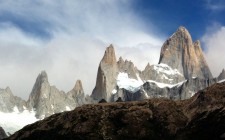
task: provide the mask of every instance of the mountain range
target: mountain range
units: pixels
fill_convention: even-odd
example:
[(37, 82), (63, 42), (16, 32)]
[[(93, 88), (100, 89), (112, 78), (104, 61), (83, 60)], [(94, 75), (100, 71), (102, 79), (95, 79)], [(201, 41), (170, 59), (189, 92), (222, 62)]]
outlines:
[[(43, 119), (57, 113), (73, 110), (78, 107), (84, 104), (89, 104), (96, 103), (103, 99), (109, 102), (114, 102), (119, 99), (123, 101), (136, 101), (155, 98), (164, 98), (174, 100), (181, 100), (188, 99), (195, 95), (198, 91), (210, 87), (209, 86), (225, 79), (225, 73), (224, 69), (218, 77), (213, 77), (209, 67), (204, 57), (200, 42), (199, 40), (193, 42), (190, 34), (186, 28), (181, 26), (177, 30), (176, 32), (165, 41), (162, 47), (158, 64), (147, 64), (144, 70), (139, 70), (130, 60), (124, 60), (121, 56), (117, 61), (115, 50), (112, 44), (107, 48), (101, 61), (100, 62), (97, 73), (96, 84), (90, 96), (84, 93), (81, 80), (77, 80), (73, 89), (67, 93), (58, 89), (54, 86), (51, 86), (48, 80), (47, 72), (42, 71), (38, 76), (28, 99), (27, 102), (19, 97), (14, 96), (9, 87), (5, 89), (0, 89), (0, 112), (10, 115), (11, 114), (17, 112), (17, 114), (23, 114), (24, 112), (33, 113), (33, 117), (37, 119), (32, 122)], [(0, 120), (0, 124), (7, 133), (13, 133), (23, 127), (26, 123), (12, 130), (14, 124), (6, 123)]]
[(225, 82), (217, 83), (210, 86), (203, 90), (198, 91), (195, 95), (188, 99), (184, 100), (176, 100), (176, 101), (164, 98), (160, 98), (148, 99), (140, 101), (120, 102), (103, 103), (83, 105), (82, 107), (78, 107), (72, 111), (55, 114), (33, 124), (26, 126), (11, 136), (8, 140), (26, 139), (30, 139), (34, 140), (39, 139), (77, 139), (81, 140), (86, 139), (129, 139), (134, 140), (151, 139), (156, 140), (160, 139), (175, 140), (191, 140), (195, 139), (200, 140), (217, 140), (225, 138)]

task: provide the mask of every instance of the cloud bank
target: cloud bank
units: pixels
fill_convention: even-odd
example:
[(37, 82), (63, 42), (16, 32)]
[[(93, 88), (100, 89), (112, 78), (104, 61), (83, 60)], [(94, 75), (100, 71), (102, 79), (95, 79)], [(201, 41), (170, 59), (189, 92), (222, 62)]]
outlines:
[[(104, 53), (105, 47), (112, 43), (114, 44), (117, 53), (117, 57), (122, 56), (133, 61), (139, 67), (143, 69), (147, 62), (154, 63), (158, 63), (160, 48), (164, 39), (158, 35), (153, 35), (145, 30), (141, 19), (137, 17), (131, 7), (132, 1), (124, 0), (95, 0), (79, 1), (67, 0), (63, 1), (59, 0), (27, 0), (16, 2), (14, 0), (0, 1), (0, 80), (0, 87), (4, 88), (8, 85), (12, 90), (14, 94), (23, 98), (27, 99), (38, 74), (43, 70), (47, 71), (49, 78), (49, 82), (61, 90), (68, 91), (72, 89), (77, 79), (81, 79), (83, 83), (84, 89), (86, 94), (90, 94), (95, 85), (98, 65)], [(148, 25), (148, 31), (156, 27)]]

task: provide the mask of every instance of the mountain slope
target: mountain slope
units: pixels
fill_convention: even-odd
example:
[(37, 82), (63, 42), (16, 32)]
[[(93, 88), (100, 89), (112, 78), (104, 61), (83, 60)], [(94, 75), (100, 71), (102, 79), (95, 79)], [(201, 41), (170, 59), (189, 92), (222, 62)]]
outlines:
[(104, 103), (93, 105), (84, 105), (72, 111), (53, 115), (41, 121), (25, 127), (13, 135), (8, 139), (85, 139), (188, 139), (218, 139), (224, 136), (225, 132), (225, 109), (224, 105), (225, 99), (225, 83), (221, 83), (215, 84), (197, 93), (196, 95), (189, 99), (181, 101), (175, 101), (161, 98), (159, 99), (153, 99), (133, 102), (115, 103)]

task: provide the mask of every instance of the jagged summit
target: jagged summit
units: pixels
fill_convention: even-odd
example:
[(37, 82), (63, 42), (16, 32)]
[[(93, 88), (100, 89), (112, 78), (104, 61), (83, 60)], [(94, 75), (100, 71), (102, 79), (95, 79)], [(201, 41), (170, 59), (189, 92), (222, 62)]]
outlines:
[(225, 71), (224, 68), (218, 77), (219, 82), (220, 80), (224, 80), (225, 78)]
[(48, 76), (46, 72), (46, 71), (43, 70), (43, 72), (42, 70), (37, 79), (41, 82), (45, 82), (44, 81), (48, 82)]
[(191, 36), (187, 29), (182, 26), (178, 28), (178, 29), (171, 37), (166, 40), (162, 47), (160, 55), (159, 64), (163, 63), (169, 65), (171, 68), (176, 69), (187, 79), (189, 79), (193, 77), (198, 77), (202, 79), (211, 79), (212, 75), (206, 62), (202, 51), (200, 42), (198, 39), (197, 41), (193, 43), (192, 40)]
[(113, 45), (111, 43), (110, 46), (106, 48), (106, 50), (101, 62), (107, 64), (112, 64), (116, 63), (116, 57)]
[(73, 89), (79, 92), (83, 92), (83, 88), (81, 80), (77, 80), (75, 85)]

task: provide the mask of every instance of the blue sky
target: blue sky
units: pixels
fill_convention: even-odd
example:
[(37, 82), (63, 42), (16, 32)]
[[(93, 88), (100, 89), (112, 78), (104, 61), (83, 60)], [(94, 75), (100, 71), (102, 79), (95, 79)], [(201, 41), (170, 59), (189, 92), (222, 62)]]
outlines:
[(147, 25), (149, 21), (150, 23), (156, 25), (159, 31), (164, 33), (167, 35), (171, 34), (178, 26), (182, 25), (186, 27), (192, 34), (193, 39), (198, 39), (202, 37), (206, 31), (208, 27), (213, 25), (215, 24), (219, 24), (224, 25), (225, 23), (225, 18), (223, 18), (225, 14), (225, 1), (223, 0), (159, 0), (140, 0), (135, 2), (134, 7), (139, 16), (141, 16), (146, 23)]
[(161, 46), (166, 39), (176, 31), (179, 26), (184, 26), (188, 29), (192, 36), (193, 40), (200, 39), (204, 50), (204, 54), (214, 76), (217, 76), (225, 66), (220, 62), (225, 62), (225, 45), (224, 41), (225, 35), (225, 0), (132, 0), (31, 0), (12, 0), (0, 1), (0, 80), (0, 88), (4, 88), (8, 86), (12, 89), (13, 93), (26, 99), (30, 92), (37, 76), (42, 70), (46, 70), (49, 76), (49, 80), (51, 84), (66, 92), (72, 89), (77, 79), (81, 79), (86, 93), (89, 95), (94, 87), (97, 72), (97, 68), (106, 47), (111, 43), (115, 46), (117, 57), (121, 56), (126, 59), (133, 61), (136, 66), (140, 69), (144, 69), (149, 61), (151, 65), (158, 63)]

